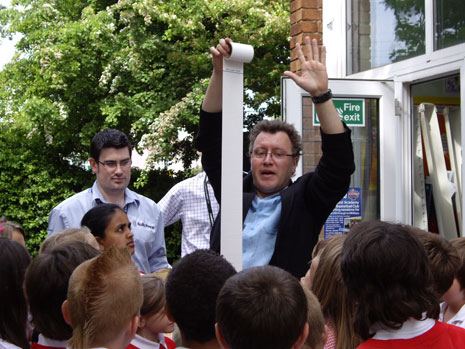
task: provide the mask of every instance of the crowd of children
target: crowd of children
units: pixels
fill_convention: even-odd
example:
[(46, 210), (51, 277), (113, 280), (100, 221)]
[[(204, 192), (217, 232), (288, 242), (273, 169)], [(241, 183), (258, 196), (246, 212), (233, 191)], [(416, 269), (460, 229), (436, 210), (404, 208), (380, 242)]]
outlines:
[(0, 349), (105, 348), (149, 349), (198, 348), (306, 348), (344, 349), (351, 348), (465, 348), (465, 237), (449, 241), (438, 235), (409, 226), (377, 221), (360, 222), (346, 235), (338, 235), (320, 241), (315, 247), (308, 272), (300, 281), (283, 269), (271, 266), (253, 267), (237, 273), (233, 266), (220, 255), (210, 250), (198, 250), (185, 256), (174, 264), (166, 279), (150, 274), (141, 273), (131, 259), (134, 249), (131, 227), (125, 212), (115, 205), (103, 204), (91, 210), (83, 217), (81, 229), (69, 229), (48, 237), (42, 244), (38, 255), (32, 260), (24, 245), (24, 231), (19, 224), (3, 220), (0, 242)]

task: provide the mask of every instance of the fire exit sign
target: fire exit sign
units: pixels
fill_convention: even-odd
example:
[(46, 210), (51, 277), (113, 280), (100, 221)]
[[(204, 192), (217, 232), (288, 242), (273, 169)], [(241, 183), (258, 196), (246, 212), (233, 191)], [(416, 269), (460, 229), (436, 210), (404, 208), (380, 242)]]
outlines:
[[(364, 99), (333, 98), (332, 100), (341, 119), (343, 121), (349, 126), (354, 127), (365, 127), (365, 103)], [(317, 115), (315, 106), (313, 109), (313, 126), (320, 126), (320, 122)]]

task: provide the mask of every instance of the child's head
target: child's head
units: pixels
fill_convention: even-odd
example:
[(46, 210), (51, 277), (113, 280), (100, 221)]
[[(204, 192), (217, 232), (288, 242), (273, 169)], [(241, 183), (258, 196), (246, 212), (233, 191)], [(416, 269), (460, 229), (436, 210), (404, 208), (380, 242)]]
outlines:
[(106, 249), (111, 246), (123, 247), (127, 247), (132, 255), (134, 252), (134, 235), (131, 231), (131, 224), (125, 212), (118, 205), (112, 204), (100, 204), (89, 210), (83, 217), (81, 221), (81, 225), (89, 228), (91, 232), (95, 237), (99, 245), (102, 250)]
[(74, 271), (69, 282), (67, 298), (62, 308), (64, 317), (73, 329), (73, 335), (67, 344), (73, 349), (96, 347), (106, 347), (113, 343), (117, 343), (125, 348), (134, 336), (137, 329), (140, 308), (143, 302), (143, 295), (141, 277), (127, 249), (123, 249), (111, 246), (100, 255), (79, 265)]
[(228, 278), (236, 273), (234, 267), (224, 258), (213, 251), (209, 250), (197, 250), (185, 256), (174, 265), (168, 276), (166, 283), (166, 301), (169, 314), (179, 327), (185, 347), (189, 343), (203, 343), (216, 340), (215, 333), (215, 326), (216, 318), (215, 313), (217, 296), (225, 282)]
[(430, 266), (433, 277), (435, 287), (438, 297), (441, 297), (451, 286), (456, 272), (460, 264), (460, 259), (455, 248), (452, 243), (440, 235), (428, 232), (412, 226), (405, 226), (408, 228), (422, 241), (427, 255), (430, 262)]
[(9, 221), (3, 221), (1, 222), (0, 223), (0, 237), (5, 237), (11, 240), (15, 241), (19, 243), (23, 246), (26, 246), (25, 241), (25, 233), (23, 227), (19, 224), (15, 222)]
[(305, 294), (302, 287), (297, 279), (286, 271), (273, 266), (265, 266), (248, 268), (229, 278), (225, 283), (218, 296), (216, 309), (217, 321), (217, 337), (222, 347), (228, 347), (232, 349), (259, 348), (277, 349), (298, 347), (302, 346), (308, 334), (307, 313), (307, 303)]
[(0, 338), (22, 348), (30, 348), (26, 334), (26, 327), (28, 311), (27, 303), (23, 291), (23, 284), (25, 272), (31, 260), (29, 254), (23, 245), (4, 237), (0, 237), (0, 301)]
[(443, 296), (443, 300), (449, 305), (459, 308), (465, 303), (465, 242), (465, 238), (462, 237), (451, 240), (451, 243), (456, 249), (460, 261), (458, 266), (455, 271), (454, 280), (450, 288), (445, 292)]
[(24, 286), (28, 301), (33, 323), (36, 331), (48, 338), (56, 340), (66, 340), (70, 338), (72, 334), (72, 328), (64, 321), (61, 308), (67, 294), (69, 279), (75, 268), (83, 262), (100, 254), (101, 252), (86, 243), (79, 241), (72, 241), (52, 248), (40, 254), (32, 261), (26, 273)]
[(365, 340), (371, 337), (370, 328), (375, 322), (387, 328), (397, 329), (410, 318), (420, 320), (426, 317), (437, 318), (440, 310), (433, 286), (433, 281), (428, 258), (421, 242), (408, 228), (402, 225), (376, 221), (367, 221), (355, 225), (348, 234), (343, 245), (341, 267), (344, 283), (347, 289), (349, 300), (356, 305), (354, 324), (355, 331), (361, 338)]
[(169, 333), (174, 331), (174, 322), (168, 319), (165, 313), (165, 286), (163, 281), (159, 277), (150, 275), (143, 275), (142, 280), (144, 299), (142, 307), (141, 306), (139, 327), (137, 333), (143, 337), (153, 341), (158, 341), (158, 334), (163, 333)]
[(320, 304), (317, 298), (310, 290), (305, 287), (303, 287), (307, 301), (308, 311), (307, 320), (309, 327), (309, 334), (304, 344), (303, 349), (312, 349), (323, 348), (325, 344), (326, 340), (325, 323), (324, 317), (321, 309)]
[(318, 299), (321, 305), (321, 308), (326, 319), (330, 321), (336, 332), (337, 338), (337, 348), (357, 347), (361, 341), (354, 335), (353, 324), (353, 305), (347, 300), (347, 294), (342, 277), (341, 268), (341, 261), (343, 244), (347, 235), (335, 235), (325, 240), (326, 242), (324, 249), (320, 250), (318, 266), (314, 274), (311, 289)]
[(321, 252), (323, 251), (326, 246), (328, 242), (328, 239), (324, 239), (326, 240), (322, 240), (318, 241), (314, 248), (312, 252), (312, 259), (310, 262), (310, 266), (307, 272), (304, 277), (301, 278), (301, 281), (302, 285), (308, 289), (312, 289), (312, 284), (316, 270), (317, 270), (319, 262)]
[(80, 241), (88, 244), (96, 249), (100, 249), (96, 239), (87, 227), (83, 227), (79, 228), (74, 228), (66, 229), (62, 231), (55, 233), (46, 238), (42, 243), (39, 250), (39, 254), (43, 253), (57, 246), (73, 241)]

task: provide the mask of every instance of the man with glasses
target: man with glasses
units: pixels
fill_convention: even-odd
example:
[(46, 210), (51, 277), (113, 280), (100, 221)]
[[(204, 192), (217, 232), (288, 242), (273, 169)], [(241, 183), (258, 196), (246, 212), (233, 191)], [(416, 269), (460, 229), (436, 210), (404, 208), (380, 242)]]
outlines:
[[(251, 172), (243, 178), (243, 268), (270, 264), (283, 268), (297, 277), (303, 276), (306, 272), (313, 248), (318, 239), (321, 228), (338, 201), (346, 194), (350, 183), (350, 177), (355, 168), (350, 131), (341, 120), (331, 100), (332, 96), (328, 86), (328, 80), (325, 63), (326, 53), (324, 46), (320, 52), (315, 39), (312, 43), (308, 37), (304, 40), (306, 57), (299, 44), (296, 44), (298, 57), (302, 68), (300, 76), (288, 71), (284, 73), (311, 95), (321, 123), (322, 147), (323, 153), (315, 172), (305, 174), (294, 182), (290, 179), (295, 171), (302, 148), (300, 137), (293, 126), (279, 120), (263, 120), (251, 131), (249, 152), (251, 161)], [(217, 200), (221, 203), (221, 153), (222, 67), (223, 57), (229, 57), (231, 39), (221, 39), (217, 46), (210, 48), (213, 65), (213, 72), (201, 110), (198, 134), (196, 138), (197, 149), (202, 152), (202, 164), (213, 186)], [(220, 223), (218, 218), (212, 229), (210, 243), (212, 249), (220, 251)]]
[(70, 228), (79, 228), (81, 220), (85, 213), (92, 208), (103, 203), (112, 203), (122, 207), (131, 222), (131, 229), (134, 234), (135, 244), (135, 251), (133, 259), (139, 270), (148, 273), (170, 267), (167, 261), (164, 237), (164, 228), (162, 215), (158, 206), (150, 199), (127, 189), (131, 176), (131, 156), (132, 148), (127, 137), (123, 132), (113, 129), (107, 129), (95, 135), (91, 142), (90, 157), (89, 161), (92, 171), (97, 176), (93, 186), (67, 199), (54, 208), (50, 213), (48, 229), (48, 235)]

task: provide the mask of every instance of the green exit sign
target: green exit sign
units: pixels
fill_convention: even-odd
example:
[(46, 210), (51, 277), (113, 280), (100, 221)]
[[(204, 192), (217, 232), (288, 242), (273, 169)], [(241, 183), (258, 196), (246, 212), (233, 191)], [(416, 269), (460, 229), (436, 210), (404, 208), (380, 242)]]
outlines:
[[(364, 99), (333, 98), (332, 100), (341, 119), (343, 121), (349, 126), (356, 127), (365, 127), (365, 103)], [(313, 109), (313, 126), (320, 126), (320, 122), (317, 115), (315, 106)]]

